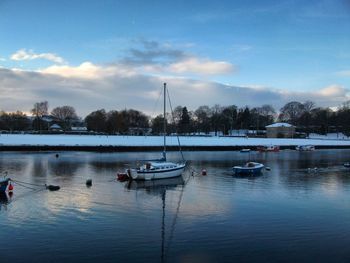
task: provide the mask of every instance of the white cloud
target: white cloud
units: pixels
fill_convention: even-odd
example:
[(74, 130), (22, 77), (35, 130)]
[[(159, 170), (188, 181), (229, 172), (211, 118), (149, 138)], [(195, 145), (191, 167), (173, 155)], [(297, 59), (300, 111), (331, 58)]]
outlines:
[(183, 76), (190, 75), (197, 75), (201, 76), (208, 75), (206, 76), (223, 75), (231, 74), (236, 71), (236, 67), (229, 62), (221, 61), (215, 61), (207, 59), (204, 59), (196, 57), (188, 58), (164, 65), (158, 64), (147, 64), (136, 66), (141, 72), (145, 72), (161, 74), (168, 74), (185, 75)]
[(11, 60), (20, 61), (27, 60), (44, 59), (60, 64), (66, 63), (65, 62), (63, 58), (56, 55), (57, 54), (49, 53), (40, 53), (38, 54), (33, 52), (33, 50), (31, 50), (21, 49), (10, 56)]
[(2, 62), (6, 61), (6, 59), (1, 57), (0, 58), (1, 63)]
[(320, 90), (318, 92), (321, 96), (330, 97), (339, 97), (346, 96), (348, 90), (346, 90), (343, 86), (337, 85), (333, 84), (335, 85), (331, 85)]
[(99, 79), (116, 75), (120, 75), (129, 76), (134, 74), (134, 70), (129, 67), (116, 66), (118, 65), (102, 66), (96, 65), (90, 62), (84, 62), (78, 66), (58, 65), (51, 66), (47, 68), (40, 70), (39, 72), (43, 73), (56, 75), (67, 78), (71, 78), (94, 79)]
[(202, 59), (194, 57), (191, 57), (169, 65), (168, 70), (173, 73), (189, 73), (203, 75), (213, 75), (228, 74), (234, 72), (235, 68), (232, 64), (224, 61), (214, 61), (207, 59)]

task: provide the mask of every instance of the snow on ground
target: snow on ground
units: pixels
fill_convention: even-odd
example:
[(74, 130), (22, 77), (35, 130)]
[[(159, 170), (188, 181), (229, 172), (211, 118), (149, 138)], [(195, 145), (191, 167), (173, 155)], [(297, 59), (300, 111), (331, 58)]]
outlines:
[(318, 134), (314, 133), (310, 133), (309, 136), (310, 139), (342, 139), (340, 140), (346, 139), (350, 139), (350, 138), (345, 135), (342, 133), (329, 133), (325, 135)]
[[(159, 136), (125, 136), (73, 135), (35, 135), (3, 134), (0, 137), (0, 146), (62, 146), (147, 146), (163, 146), (163, 137)], [(180, 141), (182, 146), (247, 146), (270, 145), (289, 146), (304, 145), (327, 146), (350, 146), (350, 140), (336, 139), (286, 139), (264, 138), (248, 138), (226, 137), (206, 137), (180, 136)], [(172, 146), (176, 146), (178, 145), (176, 136), (167, 137), (167, 145)]]

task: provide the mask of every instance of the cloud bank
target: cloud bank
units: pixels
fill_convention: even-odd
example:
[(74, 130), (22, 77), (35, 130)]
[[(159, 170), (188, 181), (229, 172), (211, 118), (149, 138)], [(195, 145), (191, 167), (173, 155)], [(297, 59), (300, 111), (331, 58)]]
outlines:
[[(118, 110), (128, 108), (138, 109), (150, 115), (159, 114), (155, 110), (155, 104), (161, 90), (163, 82), (167, 82), (173, 101), (174, 106), (181, 105), (193, 110), (202, 105), (212, 106), (216, 104), (227, 105), (248, 106), (253, 107), (271, 103), (277, 110), (287, 103), (293, 100), (303, 102), (307, 100), (312, 100), (320, 107), (335, 107), (350, 99), (349, 90), (343, 86), (335, 84), (322, 87), (314, 91), (298, 92), (259, 86), (243, 86), (227, 85), (213, 81), (211, 76), (231, 75), (236, 73), (236, 66), (229, 62), (196, 56), (187, 49), (194, 46), (180, 47), (170, 43), (162, 44), (155, 41), (138, 40), (134, 46), (125, 51), (126, 56), (113, 63), (98, 65), (88, 61), (75, 66), (70, 65), (61, 57), (53, 53), (35, 53), (31, 50), (21, 49), (10, 56), (11, 60), (18, 61), (40, 59), (45, 59), (55, 64), (39, 70), (31, 70), (0, 68), (0, 110), (11, 111), (20, 110), (28, 113), (36, 102), (47, 100), (51, 109), (58, 106), (67, 105), (75, 107), (78, 113), (83, 117), (95, 110), (103, 108), (107, 110)], [(348, 70), (337, 73), (346, 76), (350, 75)]]
[(272, 104), (277, 110), (288, 102), (294, 100), (300, 101), (313, 100), (317, 106), (328, 106), (332, 107), (340, 105), (344, 101), (350, 100), (349, 90), (342, 86), (336, 84), (325, 87), (313, 92), (300, 92), (286, 91), (261, 87), (243, 87), (227, 85), (215, 82), (198, 80), (183, 77), (153, 76), (143, 74), (132, 68), (123, 64), (105, 65), (97, 65), (90, 62), (85, 62), (78, 66), (56, 65), (37, 71), (28, 71), (0, 68), (0, 91), (2, 95), (0, 99), (1, 110), (9, 111), (20, 110), (28, 112), (36, 101), (48, 100), (51, 109), (57, 106), (70, 105), (74, 107), (81, 116), (85, 116), (92, 111), (103, 108), (107, 110), (130, 108), (141, 110), (149, 114), (158, 114), (154, 110), (156, 99), (162, 87), (162, 82), (167, 82), (169, 87), (173, 105), (181, 105), (193, 110), (202, 104), (211, 106), (215, 104), (245, 106), (260, 106), (264, 104)]

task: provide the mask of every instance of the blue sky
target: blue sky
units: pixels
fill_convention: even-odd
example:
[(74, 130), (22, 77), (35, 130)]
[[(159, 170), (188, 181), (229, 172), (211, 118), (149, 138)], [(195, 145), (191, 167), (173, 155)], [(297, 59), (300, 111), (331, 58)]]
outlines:
[(336, 106), (350, 98), (350, 0), (290, 1), (87, 1), (62, 1), (0, 0), (0, 101), (0, 109), (7, 111), (19, 110), (28, 111), (36, 101), (48, 100), (51, 107), (69, 104), (76, 107), (81, 116), (99, 108), (113, 109), (134, 108), (151, 112), (155, 95), (165, 80), (173, 90), (176, 100), (192, 109), (204, 104), (229, 104), (258, 106), (268, 103), (278, 108), (288, 101), (313, 99), (318, 106)]

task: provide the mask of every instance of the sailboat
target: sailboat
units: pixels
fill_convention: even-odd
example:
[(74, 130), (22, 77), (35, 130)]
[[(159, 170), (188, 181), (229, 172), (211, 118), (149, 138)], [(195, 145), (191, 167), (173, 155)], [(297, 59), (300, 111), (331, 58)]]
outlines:
[(163, 155), (161, 159), (155, 160), (146, 161), (143, 165), (135, 169), (127, 169), (127, 173), (130, 179), (137, 180), (150, 180), (170, 178), (181, 176), (186, 166), (184, 159), (179, 163), (168, 162), (166, 156), (166, 100), (166, 96), (167, 92), (166, 83), (164, 83), (164, 105), (163, 114), (164, 118), (163, 125)]

